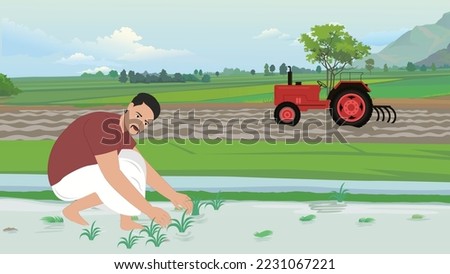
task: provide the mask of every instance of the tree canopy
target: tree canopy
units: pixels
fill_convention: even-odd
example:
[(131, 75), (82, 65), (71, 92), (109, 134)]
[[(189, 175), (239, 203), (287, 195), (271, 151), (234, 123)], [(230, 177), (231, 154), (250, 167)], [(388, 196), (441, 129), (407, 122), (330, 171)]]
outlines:
[(0, 96), (7, 96), (16, 95), (23, 91), (16, 87), (7, 75), (3, 74), (0, 73)]
[(352, 65), (354, 60), (361, 59), (370, 54), (370, 47), (358, 41), (348, 33), (343, 25), (329, 24), (317, 25), (311, 28), (311, 32), (302, 34), (298, 40), (299, 42), (304, 44), (304, 49), (307, 53), (306, 60), (312, 63), (319, 63), (325, 67), (327, 71), (327, 84), (329, 89), (333, 87), (334, 85), (335, 76), (343, 70), (348, 65)]

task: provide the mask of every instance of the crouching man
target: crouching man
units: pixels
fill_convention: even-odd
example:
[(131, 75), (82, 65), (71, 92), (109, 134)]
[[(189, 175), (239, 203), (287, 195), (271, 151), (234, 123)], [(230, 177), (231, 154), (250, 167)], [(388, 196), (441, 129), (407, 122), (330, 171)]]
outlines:
[(170, 215), (162, 209), (152, 206), (145, 198), (147, 184), (169, 200), (177, 207), (183, 207), (190, 213), (192, 209), (192, 203), (189, 197), (173, 190), (170, 186), (151, 166), (140, 154), (132, 137), (145, 129), (160, 113), (160, 105), (152, 95), (141, 93), (135, 97), (122, 115), (105, 112), (95, 112), (79, 117), (63, 131), (53, 146), (48, 163), (48, 173), (49, 181), (56, 196), (65, 201), (73, 201), (63, 211), (64, 216), (71, 221), (83, 225), (88, 225), (85, 219), (80, 215), (80, 211), (102, 204), (120, 215), (120, 225), (122, 229), (129, 230), (143, 228), (140, 224), (133, 221), (131, 217), (143, 213), (163, 226), (167, 226), (171, 221)]

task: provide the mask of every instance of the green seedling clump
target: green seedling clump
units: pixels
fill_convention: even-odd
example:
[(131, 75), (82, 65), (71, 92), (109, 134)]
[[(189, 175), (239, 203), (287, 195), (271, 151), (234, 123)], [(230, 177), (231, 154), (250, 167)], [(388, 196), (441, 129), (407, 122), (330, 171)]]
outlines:
[(202, 206), (206, 206), (207, 204), (206, 202), (202, 202), (199, 200), (192, 200), (193, 206), (192, 212), (191, 214), (192, 216), (196, 216), (200, 215), (200, 210)]
[(416, 220), (421, 220), (425, 218), (425, 216), (420, 214), (413, 214), (411, 217), (411, 219)]
[(367, 217), (369, 218), (361, 218), (357, 221), (360, 223), (372, 223), (376, 220), (373, 218)]
[(263, 231), (254, 233), (254, 236), (258, 238), (262, 238), (270, 236), (273, 234), (273, 231), (269, 230), (265, 230)]
[(163, 233), (161, 235), (161, 227), (157, 227), (157, 228), (154, 234), (151, 236), (149, 238), (146, 242), (146, 244), (150, 243), (150, 242), (154, 244), (155, 247), (160, 247), (162, 243), (168, 241), (167, 236), (167, 235)]
[(173, 219), (172, 218), (172, 222), (168, 227), (168, 228), (172, 227), (176, 227), (180, 233), (186, 232), (187, 229), (192, 226), (193, 221), (194, 223), (193, 217), (186, 217), (186, 211), (184, 211), (182, 215), (181, 220)]
[(308, 222), (313, 220), (317, 217), (316, 216), (312, 214), (310, 215), (300, 217), (300, 219), (299, 220), (303, 222)]
[(134, 230), (131, 230), (128, 236), (128, 238), (124, 237), (121, 237), (119, 243), (116, 245), (119, 246), (122, 244), (126, 246), (125, 247), (128, 249), (130, 249), (135, 245), (136, 245), (140, 238), (144, 238), (142, 236), (132, 235)]
[(220, 197), (220, 193), (218, 193), (215, 199), (212, 200), (207, 202), (206, 203), (205, 207), (209, 205), (213, 207), (214, 210), (219, 210), (222, 205), (223, 207), (224, 203), (224, 199), (223, 201)]
[(40, 219), (46, 223), (52, 224), (57, 223), (63, 223), (64, 221), (64, 219), (62, 217), (58, 216), (45, 216)]
[(133, 221), (138, 221), (139, 219), (139, 217), (137, 216), (132, 216), (131, 219)]
[(94, 221), (91, 226), (90, 229), (83, 229), (83, 232), (81, 233), (79, 238), (83, 237), (81, 236), (85, 236), (91, 241), (92, 241), (100, 234), (101, 230), (99, 227), (95, 227), (95, 222), (97, 221)]
[(338, 192), (337, 191), (333, 191), (331, 197), (333, 199), (339, 202), (343, 202), (348, 191), (348, 189), (344, 189), (344, 187), (345, 183), (342, 183)]

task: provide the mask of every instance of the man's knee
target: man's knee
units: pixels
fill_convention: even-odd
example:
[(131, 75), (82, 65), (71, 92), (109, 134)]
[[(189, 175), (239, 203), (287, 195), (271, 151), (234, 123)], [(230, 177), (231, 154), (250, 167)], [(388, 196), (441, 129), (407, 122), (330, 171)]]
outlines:
[(144, 159), (139, 152), (137, 152), (133, 150), (126, 149), (121, 151), (119, 154), (119, 161), (121, 170), (127, 177), (130, 176), (134, 177), (141, 178), (145, 181), (146, 173), (146, 163)]

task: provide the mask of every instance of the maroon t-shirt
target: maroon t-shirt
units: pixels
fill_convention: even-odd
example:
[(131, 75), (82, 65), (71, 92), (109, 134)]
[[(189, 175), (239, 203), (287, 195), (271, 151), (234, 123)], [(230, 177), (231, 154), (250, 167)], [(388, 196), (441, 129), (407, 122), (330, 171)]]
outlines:
[(95, 112), (79, 117), (63, 131), (56, 141), (53, 147), (49, 158), (48, 167), (48, 176), (50, 185), (54, 185), (60, 181), (63, 177), (75, 170), (88, 165), (96, 164), (95, 155), (98, 155), (113, 151), (119, 152), (123, 149), (133, 149), (136, 144), (134, 140), (130, 135), (128, 131), (122, 133), (119, 123), (120, 119), (120, 115), (106, 112)]

